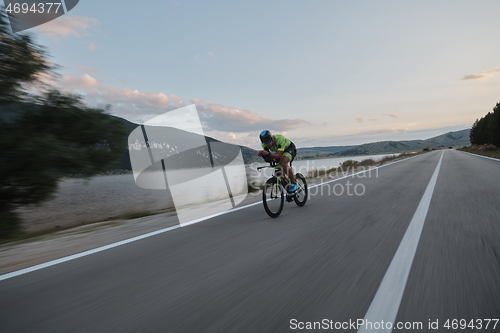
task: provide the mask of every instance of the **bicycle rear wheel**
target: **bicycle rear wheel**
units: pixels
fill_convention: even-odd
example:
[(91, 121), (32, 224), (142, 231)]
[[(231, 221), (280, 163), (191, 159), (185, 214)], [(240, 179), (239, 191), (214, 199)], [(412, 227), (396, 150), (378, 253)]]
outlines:
[(308, 198), (308, 192), (307, 183), (305, 178), (302, 174), (298, 173), (295, 176), (297, 186), (297, 190), (295, 194), (294, 199), (295, 203), (300, 207), (304, 206)]
[(285, 191), (281, 185), (276, 181), (278, 180), (274, 178), (270, 178), (266, 183), (263, 190), (263, 204), (266, 212), (270, 217), (275, 218), (279, 216), (282, 211), (284, 204)]

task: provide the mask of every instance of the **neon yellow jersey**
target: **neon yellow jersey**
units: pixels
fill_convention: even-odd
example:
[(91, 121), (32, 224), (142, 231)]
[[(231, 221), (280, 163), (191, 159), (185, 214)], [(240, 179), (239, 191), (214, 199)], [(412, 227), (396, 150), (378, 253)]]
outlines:
[(261, 144), (263, 149), (267, 148), (272, 151), (275, 152), (279, 151), (283, 151), (288, 148), (291, 142), (291, 141), (282, 135), (278, 134), (272, 136), (276, 139), (274, 145), (268, 148), (265, 144)]

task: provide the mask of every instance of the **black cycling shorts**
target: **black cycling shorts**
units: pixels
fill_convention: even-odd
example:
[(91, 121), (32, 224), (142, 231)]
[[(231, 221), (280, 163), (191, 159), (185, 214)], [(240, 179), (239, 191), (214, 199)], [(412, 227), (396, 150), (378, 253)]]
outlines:
[[(291, 155), (292, 157), (290, 160), (291, 163), (294, 159), (296, 155), (296, 148), (293, 142), (289, 143), (291, 144), (283, 151)], [(274, 162), (279, 162), (279, 159), (275, 160), (266, 155), (261, 157), (267, 162), (276, 161)], [(267, 151), (269, 152), (270, 151), (267, 147), (263, 149)]]
[(293, 142), (289, 143), (291, 144), (283, 151), (289, 153), (292, 157), (293, 158), (289, 161), (293, 161), (296, 155), (296, 148)]

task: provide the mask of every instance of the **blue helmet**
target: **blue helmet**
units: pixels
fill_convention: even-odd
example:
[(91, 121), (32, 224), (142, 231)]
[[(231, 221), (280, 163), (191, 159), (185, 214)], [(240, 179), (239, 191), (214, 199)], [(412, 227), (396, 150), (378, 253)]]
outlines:
[(265, 130), (260, 133), (260, 139), (262, 143), (267, 144), (271, 142), (272, 140), (272, 135), (270, 131), (269, 130)]

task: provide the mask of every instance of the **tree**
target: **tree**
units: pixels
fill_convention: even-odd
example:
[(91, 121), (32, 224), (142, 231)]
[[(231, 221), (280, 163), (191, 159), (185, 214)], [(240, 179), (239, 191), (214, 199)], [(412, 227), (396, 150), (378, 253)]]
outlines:
[(491, 144), (495, 145), (500, 148), (500, 102), (496, 104), (496, 105), (492, 112), (487, 113), (484, 117), (480, 119), (475, 121), (471, 128), (470, 137), (471, 144), (483, 145), (484, 144)]
[(53, 68), (48, 65), (45, 54), (27, 35), (15, 36), (8, 32), (5, 13), (1, 12), (0, 17), (0, 238), (7, 238), (20, 231), (20, 220), (15, 210), (18, 206), (40, 203), (52, 197), (55, 192), (61, 176), (68, 173), (81, 174), (88, 177), (98, 172), (118, 159), (127, 145), (127, 130), (120, 120), (107, 114), (105, 110), (86, 107), (78, 96), (65, 95), (53, 89), (37, 95), (28, 92), (27, 87), (36, 82), (40, 76)]
[(476, 120), (472, 126), (471, 129), (469, 136), (469, 137), (471, 144), (477, 144), (477, 128), (479, 120), (477, 118)]
[(0, 106), (17, 101), (25, 95), (24, 89), (27, 84), (31, 84), (37, 82), (41, 75), (54, 69), (46, 59), (45, 51), (39, 46), (34, 43), (29, 35), (19, 34), (11, 34), (8, 21), (5, 11), (0, 9)]
[(492, 120), (491, 139), (493, 144), (500, 148), (500, 101), (499, 104), (498, 102), (493, 110), (492, 116)]

